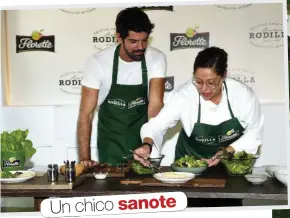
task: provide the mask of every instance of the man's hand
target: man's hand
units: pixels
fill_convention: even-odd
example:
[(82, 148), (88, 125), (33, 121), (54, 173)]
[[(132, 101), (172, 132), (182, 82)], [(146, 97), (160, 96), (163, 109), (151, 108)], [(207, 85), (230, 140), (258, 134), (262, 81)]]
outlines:
[[(136, 153), (136, 154), (134, 154), (134, 159), (138, 161), (145, 166), (149, 166), (149, 162), (145, 160), (149, 159), (150, 153), (151, 150), (149, 145), (144, 145), (139, 148), (133, 151)], [(144, 159), (140, 158), (143, 157)], [(135, 155), (137, 154), (138, 154), (139, 155)]]
[(93, 160), (84, 160), (80, 161), (80, 164), (84, 166), (85, 167), (93, 167), (98, 165), (98, 162), (97, 162)]

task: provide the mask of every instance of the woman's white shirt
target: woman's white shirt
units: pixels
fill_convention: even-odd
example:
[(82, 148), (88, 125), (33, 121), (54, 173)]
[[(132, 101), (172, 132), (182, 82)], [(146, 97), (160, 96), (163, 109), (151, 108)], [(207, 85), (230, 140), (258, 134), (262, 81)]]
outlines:
[[(188, 137), (190, 136), (198, 117), (199, 94), (196, 88), (190, 80), (169, 94), (164, 106), (160, 112), (155, 118), (151, 118), (147, 123), (142, 126), (141, 131), (141, 136), (142, 140), (147, 137), (152, 138), (159, 152), (161, 150), (163, 138), (167, 130), (175, 126), (180, 121)], [(253, 154), (257, 152), (258, 148), (262, 143), (262, 134), (264, 121), (264, 117), (261, 111), (260, 102), (252, 89), (239, 81), (228, 77), (225, 81), (228, 89), (228, 98), (234, 115), (245, 129), (244, 135), (241, 137), (231, 145), (235, 150), (236, 152), (244, 150), (249, 153)], [(200, 122), (206, 124), (217, 125), (232, 118), (228, 107), (226, 91), (223, 84), (222, 98), (221, 102), (217, 105), (200, 97), (201, 109), (201, 118)], [(152, 153), (156, 152), (154, 145)]]

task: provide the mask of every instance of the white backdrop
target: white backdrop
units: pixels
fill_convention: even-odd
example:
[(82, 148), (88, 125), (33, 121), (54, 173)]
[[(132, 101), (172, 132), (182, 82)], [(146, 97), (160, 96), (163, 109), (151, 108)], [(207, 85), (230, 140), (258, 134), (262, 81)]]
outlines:
[[(284, 89), (283, 43), (282, 4), (249, 4), (241, 5), (174, 6), (173, 11), (167, 10), (152, 10), (146, 11), (156, 26), (152, 35), (153, 39), (151, 45), (166, 53), (168, 65), (167, 77), (174, 77), (174, 81), (166, 87), (176, 87), (191, 78), (194, 59), (199, 51), (204, 48), (194, 47), (189, 47), (170, 50), (172, 43), (170, 35), (177, 34), (186, 41), (193, 40), (208, 34), (209, 39), (206, 46), (218, 46), (224, 48), (229, 53), (229, 75), (238, 78), (250, 85), (256, 92), (261, 102), (285, 102)], [(10, 93), (11, 105), (78, 105), (80, 97), (80, 81), (82, 77), (82, 69), (89, 56), (109, 46), (115, 42), (101, 42), (103, 38), (113, 39), (115, 17), (121, 8), (94, 8), (90, 9), (37, 10), (8, 11), (7, 16), (8, 30), (9, 70)], [(47, 40), (46, 44), (51, 43), (52, 48), (41, 50), (30, 49), (17, 53), (16, 50), (22, 46), (17, 42), (16, 37), (31, 39), (31, 33), (36, 30), (43, 30), (43, 37), (40, 41)], [(185, 38), (186, 29), (197, 27), (197, 38)]]

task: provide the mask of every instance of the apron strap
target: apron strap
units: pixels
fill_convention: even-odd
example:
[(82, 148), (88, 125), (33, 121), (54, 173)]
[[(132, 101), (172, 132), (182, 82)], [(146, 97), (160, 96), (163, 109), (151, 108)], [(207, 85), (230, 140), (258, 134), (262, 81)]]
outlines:
[(119, 55), (121, 44), (119, 44), (116, 48), (114, 53), (113, 66), (112, 84), (117, 84), (117, 80), (118, 68), (119, 59)]
[[(229, 110), (232, 118), (234, 118), (234, 117), (230, 104), (228, 97), (228, 92), (226, 83), (224, 80), (225, 90), (226, 88), (227, 101)], [(200, 93), (199, 95), (199, 105), (198, 114), (198, 118), (197, 123), (200, 123), (201, 117), (201, 110), (200, 97)]]
[(141, 60), (142, 75), (142, 85), (145, 87), (147, 87), (148, 80), (147, 73), (148, 72), (146, 64), (146, 59), (144, 54), (144, 57), (142, 61)]
[[(119, 63), (119, 56), (121, 44), (119, 44), (116, 48), (114, 53), (113, 68), (113, 73), (112, 84), (117, 84), (118, 65)], [(141, 60), (142, 76), (142, 84), (145, 88), (147, 85), (148, 79), (147, 74), (148, 70), (147, 69), (145, 57), (145, 54), (144, 57), (142, 61)]]
[(226, 88), (227, 100), (228, 106), (232, 119), (234, 118), (234, 117), (230, 104), (228, 97), (228, 92), (226, 83), (224, 80), (225, 90)]
[(198, 114), (198, 118), (197, 123), (200, 123), (201, 115), (201, 110), (200, 97), (200, 93), (199, 95), (199, 103)]

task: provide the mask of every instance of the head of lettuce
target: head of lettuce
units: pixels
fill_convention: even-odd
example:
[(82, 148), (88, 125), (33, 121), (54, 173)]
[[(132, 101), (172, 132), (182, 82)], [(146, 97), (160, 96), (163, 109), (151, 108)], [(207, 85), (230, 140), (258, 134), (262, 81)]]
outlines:
[(1, 170), (4, 171), (9, 171), (22, 170), (24, 167), (26, 159), (27, 160), (33, 156), (36, 152), (36, 151), (35, 147), (34, 149), (32, 141), (27, 139), (28, 133), (29, 133), (28, 129), (26, 130), (25, 130), (18, 129), (11, 132), (3, 131), (1, 134)]

